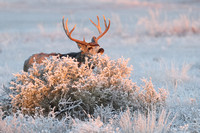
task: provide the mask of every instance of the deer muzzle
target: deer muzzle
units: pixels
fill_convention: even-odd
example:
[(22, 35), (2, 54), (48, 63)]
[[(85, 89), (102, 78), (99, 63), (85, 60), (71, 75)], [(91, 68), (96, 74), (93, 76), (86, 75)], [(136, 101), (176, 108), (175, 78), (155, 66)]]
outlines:
[(97, 53), (103, 54), (104, 53), (104, 49), (102, 48), (100, 48)]

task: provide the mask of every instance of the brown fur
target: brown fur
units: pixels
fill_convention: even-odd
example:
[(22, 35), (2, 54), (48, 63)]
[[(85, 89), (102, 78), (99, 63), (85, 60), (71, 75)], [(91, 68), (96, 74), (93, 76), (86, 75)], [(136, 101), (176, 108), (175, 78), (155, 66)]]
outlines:
[(30, 57), (24, 62), (24, 66), (23, 70), (27, 72), (30, 67), (32, 67), (32, 64), (35, 62), (39, 64), (43, 62), (42, 61), (47, 57), (52, 56), (56, 56), (59, 54), (53, 53), (49, 54), (43, 53), (38, 53), (40, 54), (35, 54)]

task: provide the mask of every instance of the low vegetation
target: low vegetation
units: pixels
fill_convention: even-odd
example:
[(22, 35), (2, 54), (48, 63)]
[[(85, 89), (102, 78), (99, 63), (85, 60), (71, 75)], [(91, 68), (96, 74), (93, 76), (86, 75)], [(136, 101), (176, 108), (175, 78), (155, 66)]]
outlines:
[[(12, 115), (18, 113), (29, 117), (31, 116), (37, 118), (36, 116), (44, 117), (46, 119), (50, 119), (49, 117), (60, 120), (66, 119), (66, 113), (68, 117), (68, 121), (74, 119), (74, 123), (80, 123), (90, 120), (99, 121), (107, 123), (113, 118), (114, 114), (120, 116), (120, 113), (128, 111), (133, 113), (140, 111), (145, 117), (153, 107), (159, 108), (164, 107), (167, 96), (167, 91), (163, 89), (156, 90), (153, 86), (151, 80), (143, 80), (145, 86), (139, 86), (130, 80), (130, 76), (132, 68), (127, 66), (128, 60), (121, 58), (117, 60), (112, 60), (107, 56), (95, 56), (90, 59), (86, 59), (86, 62), (79, 67), (78, 62), (74, 59), (69, 57), (65, 57), (61, 59), (56, 57), (47, 58), (43, 63), (39, 64), (34, 63), (32, 68), (30, 68), (28, 72), (23, 72), (16, 74), (14, 79), (10, 83), (10, 97), (11, 95), (10, 102), (11, 106), (2, 105), (2, 109), (4, 112), (1, 117), (7, 120), (12, 116), (5, 116), (5, 114), (10, 114)], [(130, 126), (132, 130), (135, 125), (134, 124)], [(74, 131), (77, 129), (72, 127)]]

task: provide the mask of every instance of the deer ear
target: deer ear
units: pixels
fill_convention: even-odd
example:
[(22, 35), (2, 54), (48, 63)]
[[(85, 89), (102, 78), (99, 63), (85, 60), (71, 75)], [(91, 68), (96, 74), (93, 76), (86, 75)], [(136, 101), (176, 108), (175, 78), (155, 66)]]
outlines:
[(87, 46), (83, 44), (77, 43), (79, 49), (84, 53), (87, 51)]
[(96, 37), (94, 35), (91, 40), (91, 42), (93, 42), (97, 43)]

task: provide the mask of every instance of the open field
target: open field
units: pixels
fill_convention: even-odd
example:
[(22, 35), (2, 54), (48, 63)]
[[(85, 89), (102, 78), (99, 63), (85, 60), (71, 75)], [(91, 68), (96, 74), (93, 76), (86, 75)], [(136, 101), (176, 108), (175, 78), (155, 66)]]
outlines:
[[(130, 77), (131, 80), (142, 86), (142, 78), (151, 79), (155, 88), (165, 88), (169, 93), (167, 98), (165, 110), (161, 111), (163, 116), (169, 111), (172, 115), (176, 117), (170, 127), (170, 132), (200, 132), (200, 37), (200, 1), (196, 0), (155, 0), (151, 1), (145, 0), (101, 0), (97, 1), (93, 0), (80, 1), (82, 0), (72, 1), (68, 0), (64, 1), (60, 0), (37, 0), (33, 1), (17, 0), (0, 0), (0, 88), (8, 85), (14, 74), (22, 71), (24, 61), (32, 54), (43, 52), (47, 53), (54, 52), (60, 53), (77, 52), (79, 50), (75, 43), (68, 39), (63, 30), (61, 21), (63, 16), (69, 19), (69, 27), (72, 28), (76, 24), (78, 25), (72, 35), (76, 38), (81, 39), (85, 36), (86, 41), (90, 41), (91, 37), (99, 32), (93, 27), (88, 18), (95, 20), (97, 15), (102, 19), (102, 15), (111, 20), (111, 28), (103, 38), (99, 40), (99, 44), (104, 48), (105, 54), (114, 60), (122, 57), (126, 59), (129, 58), (129, 65), (133, 65), (133, 70)], [(26, 129), (30, 131), (36, 132), (45, 128), (42, 132), (56, 132), (50, 125), (54, 127), (61, 128), (60, 132), (68, 131), (79, 132), (87, 127), (89, 132), (93, 130), (98, 132), (109, 131), (124, 132), (133, 131), (131, 127), (125, 127), (123, 125), (118, 129), (110, 123), (104, 123), (99, 119), (91, 120), (86, 122), (78, 120), (74, 120), (74, 127), (69, 130), (62, 129), (64, 121), (54, 121), (53, 118), (40, 118), (33, 120), (31, 117), (29, 122), (24, 122), (23, 116), (19, 116), (23, 118), (16, 119), (10, 118), (0, 121), (0, 127), (6, 127), (3, 131), (14, 132), (12, 125), (18, 122), (25, 123), (25, 128), (23, 130), (15, 125), (18, 132), (22, 132)], [(126, 123), (130, 112), (127, 110), (120, 119), (121, 123)], [(145, 119), (138, 115), (138, 119), (145, 123)], [(3, 125), (7, 122), (11, 122), (10, 126)], [(135, 125), (134, 121), (131, 121), (132, 125)], [(33, 121), (35, 125), (30, 126)], [(172, 121), (171, 116), (168, 121)], [(134, 131), (140, 131), (135, 129)]]

